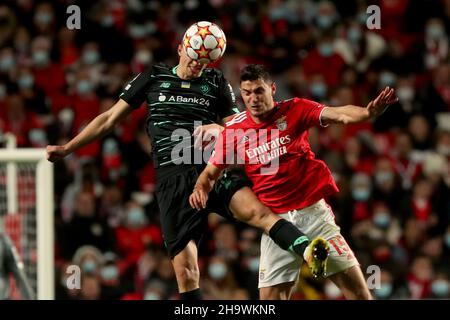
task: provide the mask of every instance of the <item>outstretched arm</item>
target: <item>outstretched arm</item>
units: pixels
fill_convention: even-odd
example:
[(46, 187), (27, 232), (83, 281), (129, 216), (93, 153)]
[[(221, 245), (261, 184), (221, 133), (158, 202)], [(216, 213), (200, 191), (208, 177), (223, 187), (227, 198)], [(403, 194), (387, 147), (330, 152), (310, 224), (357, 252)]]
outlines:
[(221, 172), (221, 169), (209, 163), (198, 178), (194, 188), (193, 192), (189, 198), (189, 202), (192, 207), (199, 210), (205, 208), (208, 197), (208, 193), (211, 191), (215, 183), (219, 177)]
[(61, 146), (48, 145), (46, 149), (47, 153), (47, 158), (49, 161), (54, 162), (61, 159), (87, 144), (102, 137), (112, 130), (116, 124), (117, 124), (127, 117), (131, 113), (133, 109), (128, 103), (121, 99), (115, 104), (115, 105), (108, 110), (102, 113), (92, 120), (80, 133), (67, 143)]
[(333, 123), (348, 124), (362, 122), (379, 116), (391, 105), (397, 102), (399, 100), (395, 95), (394, 89), (386, 87), (381, 93), (364, 108), (359, 106), (349, 105), (338, 107), (328, 107), (323, 110), (321, 117), (321, 121), (323, 125), (331, 124)]

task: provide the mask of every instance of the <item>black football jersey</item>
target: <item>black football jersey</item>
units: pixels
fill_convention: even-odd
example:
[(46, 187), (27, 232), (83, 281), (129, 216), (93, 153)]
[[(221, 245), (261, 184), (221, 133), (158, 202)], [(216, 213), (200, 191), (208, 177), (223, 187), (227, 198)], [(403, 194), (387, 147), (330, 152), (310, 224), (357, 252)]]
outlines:
[(120, 97), (133, 107), (138, 109), (145, 101), (149, 110), (147, 121), (147, 132), (152, 142), (154, 163), (156, 168), (176, 165), (189, 158), (193, 164), (193, 139), (192, 134), (196, 126), (215, 123), (221, 119), (238, 112), (234, 95), (231, 86), (219, 70), (208, 68), (203, 71), (200, 77), (195, 79), (185, 80), (178, 77), (176, 73), (176, 67), (170, 67), (164, 64), (155, 64), (131, 80), (125, 87)]

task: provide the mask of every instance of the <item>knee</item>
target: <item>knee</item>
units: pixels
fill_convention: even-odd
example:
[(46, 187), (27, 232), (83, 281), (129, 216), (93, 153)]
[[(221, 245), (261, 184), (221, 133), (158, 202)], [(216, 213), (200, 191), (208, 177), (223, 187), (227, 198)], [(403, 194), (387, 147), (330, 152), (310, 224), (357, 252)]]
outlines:
[(174, 269), (177, 280), (178, 283), (184, 287), (191, 287), (197, 285), (198, 285), (200, 276), (199, 270), (197, 266), (195, 266), (187, 264), (181, 264), (177, 265), (174, 265)]
[(247, 222), (257, 227), (262, 227), (264, 226), (264, 222), (271, 214), (271, 213), (270, 209), (259, 203), (256, 203), (246, 208), (246, 215), (248, 218)]

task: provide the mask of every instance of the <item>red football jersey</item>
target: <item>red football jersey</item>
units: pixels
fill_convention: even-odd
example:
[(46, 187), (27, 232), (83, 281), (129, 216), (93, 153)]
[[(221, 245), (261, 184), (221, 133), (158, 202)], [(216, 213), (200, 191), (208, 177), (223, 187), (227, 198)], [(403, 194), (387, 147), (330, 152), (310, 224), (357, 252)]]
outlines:
[(253, 183), (253, 190), (260, 200), (275, 213), (284, 213), (291, 210), (304, 208), (311, 205), (326, 196), (336, 193), (338, 189), (329, 169), (324, 162), (315, 158), (308, 141), (308, 129), (313, 126), (320, 125), (320, 115), (325, 106), (316, 102), (298, 98), (276, 103), (274, 112), (268, 120), (260, 124), (255, 123), (247, 111), (239, 114), (226, 123), (225, 128), (216, 144), (214, 152), (208, 162), (222, 169), (232, 164), (242, 164), (248, 177)]

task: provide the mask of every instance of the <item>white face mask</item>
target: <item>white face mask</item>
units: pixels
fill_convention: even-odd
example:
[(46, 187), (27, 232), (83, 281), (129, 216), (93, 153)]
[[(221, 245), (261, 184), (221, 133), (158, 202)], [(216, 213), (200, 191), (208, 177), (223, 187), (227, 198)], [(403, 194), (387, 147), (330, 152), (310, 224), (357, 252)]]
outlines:
[(74, 113), (72, 109), (66, 108), (62, 110), (61, 110), (59, 114), (58, 113), (58, 118), (61, 122), (65, 128), (69, 128), (72, 125), (74, 117)]
[(250, 271), (255, 272), (253, 273), (257, 273), (259, 270), (259, 258), (257, 257), (252, 258), (249, 262), (249, 267)]
[(212, 278), (216, 280), (220, 280), (224, 278), (226, 276), (227, 272), (227, 268), (225, 264), (221, 263), (214, 263), (208, 266), (208, 272), (211, 277)]
[(437, 152), (445, 157), (450, 156), (450, 145), (438, 144), (436, 148)]
[(397, 95), (401, 103), (402, 102), (409, 102), (413, 100), (414, 96), (414, 92), (413, 88), (409, 87), (401, 87), (397, 89)]
[(437, 40), (445, 37), (445, 31), (443, 27), (439, 25), (431, 25), (426, 28), (426, 32), (425, 32), (427, 40), (428, 39)]
[(144, 296), (144, 300), (161, 300), (161, 296), (158, 294), (154, 292), (147, 292)]
[(136, 60), (140, 63), (145, 65), (150, 63), (153, 59), (152, 53), (148, 50), (139, 50), (136, 54)]

